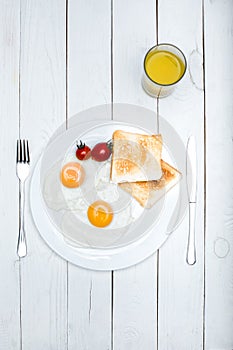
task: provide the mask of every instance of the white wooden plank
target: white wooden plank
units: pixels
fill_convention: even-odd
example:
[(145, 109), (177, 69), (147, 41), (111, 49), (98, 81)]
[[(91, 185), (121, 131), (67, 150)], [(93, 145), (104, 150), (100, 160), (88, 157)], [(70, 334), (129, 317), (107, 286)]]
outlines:
[[(110, 1), (106, 0), (98, 2), (94, 0), (82, 1), (76, 1), (72, 0), (69, 2), (68, 15), (68, 112), (70, 117), (80, 111), (93, 106), (101, 104), (110, 103), (111, 99), (111, 78), (110, 74), (111, 70), (110, 66), (111, 58), (110, 44), (111, 26), (111, 5)], [(68, 272), (68, 279), (69, 283), (68, 288), (69, 295), (68, 310), (69, 333), (68, 338), (69, 349), (87, 349), (106, 350), (111, 348), (111, 272), (98, 272), (82, 269), (70, 264)]]
[(104, 0), (99, 2), (91, 0), (84, 1), (80, 0), (70, 0), (68, 7), (68, 74), (69, 78), (68, 83), (68, 113), (70, 117), (82, 110), (89, 108), (96, 105), (110, 103), (111, 101), (111, 68), (110, 63), (111, 53), (110, 49), (111, 41), (111, 5), (110, 1)]
[(188, 136), (192, 134), (196, 136), (197, 140), (198, 170), (198, 199), (196, 221), (196, 231), (197, 263), (193, 266), (188, 266), (185, 262), (188, 233), (188, 214), (180, 226), (171, 236), (167, 242), (160, 250), (159, 261), (159, 349), (175, 349), (184, 350), (191, 349), (195, 350), (202, 349), (203, 337), (203, 288), (204, 282), (203, 278), (204, 234), (204, 144), (204, 104), (202, 64), (202, 1), (180, 0), (175, 2), (171, 0), (159, 1), (158, 12), (158, 42), (171, 42), (183, 50), (188, 60), (188, 69), (185, 77), (172, 95), (159, 101), (159, 113), (171, 123), (186, 144)]
[[(65, 81), (66, 65), (66, 47), (65, 43), (66, 33), (66, 9), (64, 0), (52, 1), (29, 1), (21, 1), (21, 34), (20, 101), (20, 129), (21, 137), (29, 138), (31, 153), (32, 167), (36, 164), (38, 156), (49, 137), (59, 124), (65, 121), (66, 113), (65, 109), (66, 105)], [(28, 256), (22, 260), (22, 325), (23, 349), (65, 349), (67, 340), (67, 263), (57, 256), (42, 240), (31, 219), (29, 208), (29, 202), (27, 202), (26, 219), (26, 227), (28, 247)]]
[(156, 105), (156, 101), (146, 94), (142, 88), (141, 83), (144, 56), (149, 48), (156, 44), (156, 15), (155, 2), (151, 0), (147, 0), (142, 2), (138, 0), (134, 1), (127, 1), (127, 7), (124, 1), (114, 1), (113, 12), (113, 76), (114, 80), (113, 85), (113, 92), (114, 102), (129, 103), (144, 106), (148, 108), (155, 109)]
[(113, 327), (113, 331), (114, 349), (118, 350), (131, 349), (157, 349), (157, 307), (156, 298), (157, 288), (156, 273), (157, 265), (156, 254), (140, 263), (129, 268), (117, 271), (114, 274), (114, 309), (113, 314), (114, 318)]
[(111, 272), (93, 271), (80, 268), (69, 265), (69, 337), (68, 343), (69, 345), (69, 349), (111, 349)]
[(1, 147), (0, 158), (1, 167), (0, 174), (0, 211), (1, 233), (0, 256), (0, 274), (1, 278), (0, 295), (0, 350), (10, 349), (8, 350), (19, 349), (20, 343), (20, 298), (19, 265), (17, 260), (16, 249), (18, 230), (18, 183), (15, 172), (15, 162), (16, 140), (18, 137), (18, 112), (19, 92), (18, 88), (19, 76), (19, 50), (20, 8), (18, 2), (14, 1), (5, 2), (1, 1), (0, 5), (1, 9), (0, 14), (0, 69), (1, 73), (0, 86), (0, 149)]
[[(149, 47), (154, 46), (156, 39), (156, 18), (155, 1), (149, 0), (146, 1), (132, 0), (127, 1), (119, 0), (114, 2), (113, 13), (113, 75), (114, 79), (113, 84), (113, 101), (141, 105), (156, 110), (156, 101), (145, 94), (142, 88), (141, 83), (143, 60), (145, 54)], [(157, 255), (155, 254), (143, 262), (130, 268), (114, 272), (114, 307), (113, 314), (114, 318), (113, 329), (113, 339), (114, 349), (119, 350), (141, 349), (154, 350), (157, 348)], [(156, 130), (156, 119), (155, 121), (155, 132)]]
[(207, 174), (206, 207), (206, 287), (205, 348), (209, 350), (216, 349), (228, 350), (233, 349), (233, 263), (232, 249), (233, 245), (233, 189), (232, 185), (233, 171), (233, 150), (232, 146), (233, 136), (233, 104), (232, 100), (233, 84), (233, 72), (232, 68), (233, 49), (232, 45), (233, 39), (233, 2), (228, 0), (223, 2), (213, 1), (205, 1), (204, 11), (205, 15), (205, 52), (206, 110), (206, 148), (207, 152), (206, 159)]

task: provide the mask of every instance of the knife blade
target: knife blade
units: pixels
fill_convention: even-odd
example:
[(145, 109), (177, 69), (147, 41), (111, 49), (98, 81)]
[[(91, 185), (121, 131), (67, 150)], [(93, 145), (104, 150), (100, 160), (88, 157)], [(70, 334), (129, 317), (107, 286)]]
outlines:
[(196, 257), (195, 234), (195, 228), (196, 212), (197, 190), (197, 163), (196, 146), (196, 142), (195, 138), (192, 134), (188, 139), (187, 148), (187, 157), (186, 161), (187, 173), (187, 188), (189, 204), (189, 230), (187, 250), (186, 260), (189, 265), (194, 265), (196, 262)]

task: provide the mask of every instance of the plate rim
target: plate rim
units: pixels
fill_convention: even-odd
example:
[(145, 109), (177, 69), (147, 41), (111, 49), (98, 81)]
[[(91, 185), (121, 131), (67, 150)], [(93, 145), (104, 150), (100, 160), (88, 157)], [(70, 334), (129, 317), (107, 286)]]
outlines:
[[(64, 239), (61, 234), (52, 223), (44, 209), (42, 203), (39, 211), (35, 210), (37, 206), (34, 198), (38, 198), (38, 193), (35, 192), (35, 188), (41, 188), (34, 183), (40, 181), (40, 167), (44, 152), (42, 152), (39, 159), (36, 164), (31, 178), (30, 191), (30, 199), (32, 216), (35, 224), (41, 236), (52, 250), (65, 259), (76, 265), (93, 270), (115, 270), (134, 265), (144, 260), (155, 252), (158, 248), (153, 246), (152, 244), (145, 246), (145, 240), (144, 243), (144, 250), (142, 250), (141, 240), (135, 242), (124, 247), (110, 249), (106, 249), (113, 254), (103, 257), (99, 261), (93, 260), (93, 256), (90, 255), (88, 258), (84, 258), (80, 249), (86, 252), (91, 249), (73, 247), (67, 244), (71, 250), (76, 252), (76, 259), (73, 255), (68, 257), (65, 251), (59, 248), (61, 247), (44, 233), (49, 225), (49, 230), (54, 233), (55, 231), (54, 238), (58, 232), (64, 243)], [(115, 120), (102, 120), (103, 124), (122, 124), (144, 130), (146, 132), (151, 132), (147, 129), (142, 127), (136, 126), (131, 123), (127, 123)], [(116, 261), (115, 256), (119, 253), (119, 249), (123, 252), (128, 252), (129, 258), (124, 260)], [(95, 128), (95, 126), (100, 126), (100, 120), (81, 123), (84, 127), (87, 124), (92, 125), (89, 129)], [(162, 240), (159, 244), (159, 248), (164, 244), (170, 234), (165, 233)], [(130, 249), (135, 249), (140, 243), (140, 252), (129, 254)], [(45, 227), (39, 223), (47, 218)], [(56, 138), (63, 134), (59, 133), (52, 142), (56, 141)], [(43, 200), (42, 195), (40, 190), (40, 202)], [(153, 230), (153, 224), (151, 229), (149, 229), (149, 234)], [(92, 252), (96, 250), (91, 248)], [(172, 206), (175, 208), (176, 203)], [(169, 220), (168, 219), (167, 225), (168, 227)], [(111, 260), (110, 267), (109, 264), (110, 259)], [(100, 259), (99, 255), (97, 259)]]

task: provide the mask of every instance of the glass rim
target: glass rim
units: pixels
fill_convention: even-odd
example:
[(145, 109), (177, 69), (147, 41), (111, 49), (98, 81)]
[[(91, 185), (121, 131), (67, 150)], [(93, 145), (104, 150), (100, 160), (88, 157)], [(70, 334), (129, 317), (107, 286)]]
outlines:
[[(172, 86), (176, 84), (182, 79), (186, 72), (187, 68), (187, 61), (185, 56), (181, 49), (179, 49), (176, 45), (168, 43), (161, 43), (155, 45), (148, 50), (145, 55), (144, 60), (143, 67), (144, 65), (144, 71), (149, 80), (155, 84), (159, 85), (160, 86), (166, 86), (164, 87)], [(162, 84), (157, 82), (152, 79), (151, 78), (148, 74), (146, 70), (145, 64), (146, 60), (147, 57), (150, 52), (154, 49), (159, 47), (162, 46), (169, 46), (174, 48), (181, 53), (182, 57), (183, 57), (184, 61), (185, 68), (183, 73), (180, 77), (179, 79), (174, 82), (170, 84)]]

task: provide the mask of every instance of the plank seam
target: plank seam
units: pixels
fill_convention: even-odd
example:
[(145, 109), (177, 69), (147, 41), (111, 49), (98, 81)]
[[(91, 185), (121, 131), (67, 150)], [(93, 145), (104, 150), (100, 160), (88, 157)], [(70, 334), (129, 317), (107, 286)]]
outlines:
[[(110, 61), (111, 70), (110, 73), (110, 86), (111, 92), (110, 90), (111, 98), (111, 120), (113, 120), (113, 97), (114, 99), (113, 92), (113, 79), (114, 75), (113, 66), (114, 45), (113, 41), (114, 41), (113, 31), (114, 33), (113, 12), (114, 9), (113, 0), (111, 0), (111, 19), (110, 36), (111, 40), (110, 45), (110, 56), (111, 54)], [(114, 348), (114, 271), (111, 271), (111, 319), (110, 342), (111, 350), (115, 349)]]
[(156, 44), (158, 45), (159, 30), (158, 25), (159, 27), (158, 17), (158, 13), (159, 3), (158, 5), (159, 1), (160, 0), (156, 0)]
[[(19, 72), (18, 91), (19, 89), (18, 106), (18, 121), (19, 137), (20, 140), (21, 136), (21, 54), (22, 52), (21, 47), (22, 49), (21, 40), (22, 36), (21, 34), (22, 30), (21, 25), (22, 27), (21, 18), (22, 14), (21, 13), (21, 0), (20, 0), (19, 9), (19, 67), (18, 65)], [(19, 258), (19, 315), (20, 341), (20, 350), (22, 350), (23, 346), (23, 337), (22, 316), (22, 271), (21, 258)], [(18, 214), (20, 219), (20, 204), (18, 208)], [(20, 190), (18, 187), (18, 196), (20, 197)], [(20, 202), (20, 198), (19, 199)]]
[(204, 101), (203, 99), (204, 117), (204, 243), (203, 241), (204, 249), (204, 253), (203, 251), (204, 256), (203, 277), (204, 281), (203, 292), (203, 312), (202, 316), (203, 328), (202, 333), (203, 331), (203, 342), (202, 346), (203, 350), (205, 350), (205, 321), (206, 293), (206, 94), (205, 87), (206, 83), (205, 68), (205, 24), (204, 17), (205, 11), (204, 4), (204, 0), (202, 0), (202, 38), (203, 60), (203, 95)]
[(157, 285), (157, 289), (156, 294), (157, 302), (156, 319), (157, 317), (156, 332), (156, 350), (160, 349), (159, 348), (159, 317), (159, 251), (158, 249), (157, 256), (157, 261), (156, 259), (157, 267), (157, 280), (156, 278)]
[[(65, 18), (66, 22), (65, 27), (66, 33), (65, 38), (66, 58), (66, 67), (65, 90), (66, 88), (65, 97), (66, 101), (65, 102), (65, 110), (66, 116), (65, 114), (66, 129), (68, 129), (68, 15), (69, 17), (68, 8), (69, 10), (68, 4), (68, 0), (66, 0), (66, 16)], [(66, 318), (67, 316), (66, 323), (66, 346), (67, 350), (69, 349), (69, 263), (70, 262), (66, 261)]]
[(111, 274), (111, 350), (115, 349), (114, 348), (114, 325), (113, 327), (114, 323), (114, 271), (112, 271)]
[(19, 97), (18, 104), (19, 102), (18, 108), (19, 118), (19, 122), (18, 126), (19, 130), (19, 139), (21, 135), (21, 0), (20, 0), (19, 21), (19, 78), (18, 85), (19, 93)]
[(89, 295), (89, 307), (88, 316), (89, 324), (91, 323), (91, 319), (92, 303), (92, 291), (93, 287), (92, 278), (90, 282)]
[(66, 121), (66, 129), (68, 129), (68, 14), (68, 0), (66, 0), (66, 35), (65, 39), (66, 41), (65, 45), (66, 49), (66, 84), (65, 88), (66, 90), (66, 117), (65, 115)]
[(66, 325), (66, 344), (67, 350), (69, 349), (69, 297), (68, 299), (69, 293), (69, 276), (68, 271), (69, 273), (69, 264), (67, 260), (66, 262), (66, 275), (67, 273), (66, 282), (66, 308), (67, 308), (66, 312), (67, 316)]
[(20, 303), (19, 318), (20, 334), (20, 350), (22, 350), (23, 346), (22, 348), (22, 282), (21, 275), (22, 277), (21, 264), (21, 260), (19, 257), (19, 291)]
[[(156, 303), (157, 307), (156, 314), (156, 323), (157, 321), (156, 328), (156, 350), (160, 349), (159, 348), (159, 256), (159, 249), (157, 252), (157, 258), (156, 262), (157, 266), (157, 277), (156, 282), (157, 286), (156, 295)], [(159, 38), (159, 0), (156, 0), (156, 43), (158, 46)], [(157, 133), (159, 133), (159, 98), (156, 98), (156, 107), (155, 105), (156, 111), (156, 115), (157, 123), (156, 127), (157, 129)]]
[[(156, 15), (155, 13), (156, 19), (156, 43), (158, 46), (159, 40), (159, 17), (158, 13), (159, 9), (159, 0), (156, 0)], [(157, 123), (156, 127), (157, 129), (157, 133), (159, 133), (159, 98), (156, 98), (156, 103)]]
[(110, 34), (111, 40), (110, 44), (111, 56), (110, 58), (111, 62), (111, 78), (110, 85), (111, 93), (110, 91), (111, 99), (111, 120), (113, 120), (113, 72), (114, 74), (113, 69), (113, 0), (111, 0), (111, 23)]

